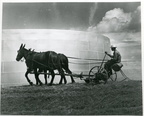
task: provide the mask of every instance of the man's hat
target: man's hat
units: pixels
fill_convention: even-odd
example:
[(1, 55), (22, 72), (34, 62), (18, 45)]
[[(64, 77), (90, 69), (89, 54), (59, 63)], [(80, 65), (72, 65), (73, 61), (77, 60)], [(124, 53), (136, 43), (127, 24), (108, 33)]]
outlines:
[(111, 48), (117, 48), (115, 45), (111, 45)]

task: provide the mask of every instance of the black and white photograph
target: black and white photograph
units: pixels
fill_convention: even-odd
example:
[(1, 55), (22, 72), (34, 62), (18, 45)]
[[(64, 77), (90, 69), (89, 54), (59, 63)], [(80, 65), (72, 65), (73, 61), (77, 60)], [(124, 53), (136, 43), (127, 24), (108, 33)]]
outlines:
[(39, 1), (25, 2), (17, 1), (13, 2), (9, 1), (1, 3), (2, 9), (1, 50), (1, 115), (143, 115), (142, 90), (142, 44), (141, 1), (135, 1), (123, 1), (113, 2), (107, 1), (103, 2), (99, 1), (73, 1), (69, 2), (65, 1)]

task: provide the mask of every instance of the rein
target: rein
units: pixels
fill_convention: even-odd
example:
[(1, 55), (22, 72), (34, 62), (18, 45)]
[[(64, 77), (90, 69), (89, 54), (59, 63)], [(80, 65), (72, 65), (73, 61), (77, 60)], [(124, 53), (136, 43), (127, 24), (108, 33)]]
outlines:
[[(53, 70), (53, 68), (48, 65), (48, 66), (37, 61), (33, 59), (29, 59), (25, 58), (25, 60), (31, 60), (31, 61), (36, 63), (40, 65)], [(55, 64), (52, 62), (53, 63), (49, 63), (47, 64), (51, 64), (55, 65), (57, 64)], [(30, 55), (32, 54), (28, 54), (27, 57)], [(50, 57), (50, 54), (49, 55)], [(32, 64), (33, 66), (33, 63)]]

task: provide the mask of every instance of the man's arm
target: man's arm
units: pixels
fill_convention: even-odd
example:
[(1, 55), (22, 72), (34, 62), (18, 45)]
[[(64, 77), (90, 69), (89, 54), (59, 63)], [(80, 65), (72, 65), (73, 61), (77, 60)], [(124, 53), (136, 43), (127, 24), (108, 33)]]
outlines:
[(110, 57), (113, 58), (113, 55), (109, 54), (106, 52), (104, 53), (106, 54)]

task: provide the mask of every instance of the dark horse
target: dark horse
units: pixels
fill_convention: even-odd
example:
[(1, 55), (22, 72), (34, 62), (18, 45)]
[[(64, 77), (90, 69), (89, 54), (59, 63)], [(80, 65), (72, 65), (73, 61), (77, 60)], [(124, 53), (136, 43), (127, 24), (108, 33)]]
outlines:
[[(50, 85), (52, 85), (55, 75), (54, 70), (58, 69), (60, 76), (61, 74), (61, 78), (59, 84), (62, 84), (62, 80), (64, 80), (65, 85), (67, 83), (64, 73), (63, 68), (67, 73), (71, 74), (73, 73), (69, 70), (68, 65), (68, 61), (67, 57), (63, 54), (58, 54), (53, 51), (42, 52), (40, 53), (41, 52), (36, 52), (29, 50), (25, 49), (25, 45), (21, 44), (20, 49), (19, 47), (18, 53), (16, 59), (17, 61), (22, 60), (20, 59), (24, 57), (26, 61), (26, 64), (28, 68), (25, 74), (26, 77), (28, 82), (29, 82), (31, 86), (32, 84), (33, 83), (29, 80), (28, 76), (28, 72), (29, 74), (31, 70), (34, 70), (35, 78), (36, 78), (36, 82), (37, 86), (39, 83), (41, 86), (42, 82), (39, 79), (37, 69), (39, 69), (41, 71), (47, 72), (47, 70), (51, 73), (52, 77), (52, 79), (50, 83)], [(45, 73), (45, 80), (47, 84), (47, 76)], [(75, 82), (72, 76), (71, 77), (72, 83)]]

